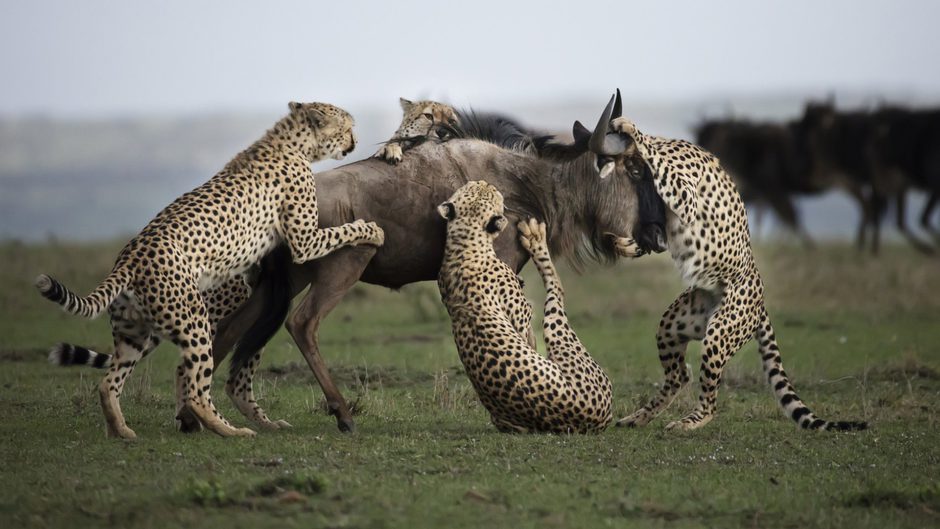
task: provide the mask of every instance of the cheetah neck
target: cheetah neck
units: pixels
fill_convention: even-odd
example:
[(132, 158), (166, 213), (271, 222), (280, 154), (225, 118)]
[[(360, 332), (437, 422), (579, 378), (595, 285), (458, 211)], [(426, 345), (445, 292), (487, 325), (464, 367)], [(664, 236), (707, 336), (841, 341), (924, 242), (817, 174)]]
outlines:
[(264, 135), (253, 147), (269, 147), (276, 151), (290, 156), (299, 154), (307, 163), (316, 162), (315, 155), (318, 145), (316, 132), (294, 115), (290, 114), (279, 121), (270, 129)]

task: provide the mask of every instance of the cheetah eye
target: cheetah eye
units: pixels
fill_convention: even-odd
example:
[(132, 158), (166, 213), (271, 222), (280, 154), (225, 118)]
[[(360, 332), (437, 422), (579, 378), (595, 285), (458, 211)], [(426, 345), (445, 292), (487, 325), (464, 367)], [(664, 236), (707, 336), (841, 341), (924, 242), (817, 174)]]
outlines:
[(433, 122), (434, 120), (433, 114), (429, 113), (424, 113), (423, 116), (426, 119)]

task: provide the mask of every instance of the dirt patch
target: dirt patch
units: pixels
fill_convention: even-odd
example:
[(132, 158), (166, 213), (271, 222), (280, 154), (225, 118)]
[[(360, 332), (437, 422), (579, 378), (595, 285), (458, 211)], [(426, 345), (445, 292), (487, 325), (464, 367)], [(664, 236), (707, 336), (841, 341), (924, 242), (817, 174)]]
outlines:
[(848, 507), (871, 508), (892, 508), (905, 510), (918, 509), (928, 509), (935, 512), (940, 511), (940, 491), (934, 488), (917, 491), (873, 490), (851, 495), (845, 498), (843, 503)]
[(354, 345), (369, 345), (380, 344), (384, 345), (398, 343), (428, 343), (440, 341), (445, 337), (440, 335), (422, 334), (413, 334), (409, 335), (394, 335), (377, 338), (372, 337), (366, 338), (355, 336), (349, 339), (348, 343)]
[(899, 381), (903, 382), (913, 379), (940, 380), (940, 370), (937, 369), (916, 359), (908, 359), (901, 362), (889, 364), (879, 368), (873, 369), (868, 373), (867, 377), (869, 380), (884, 381)]
[(0, 350), (0, 362), (43, 361), (47, 360), (49, 352), (45, 349), (35, 348), (29, 348), (27, 349), (6, 349)]
[[(341, 365), (330, 367), (330, 373), (335, 383), (341, 386), (370, 389), (408, 387), (423, 384), (430, 384), (435, 377), (430, 373), (400, 368), (395, 366), (345, 366)], [(288, 381), (315, 380), (308, 366), (297, 362), (291, 362), (283, 365), (267, 367), (261, 371), (266, 374), (284, 378)]]

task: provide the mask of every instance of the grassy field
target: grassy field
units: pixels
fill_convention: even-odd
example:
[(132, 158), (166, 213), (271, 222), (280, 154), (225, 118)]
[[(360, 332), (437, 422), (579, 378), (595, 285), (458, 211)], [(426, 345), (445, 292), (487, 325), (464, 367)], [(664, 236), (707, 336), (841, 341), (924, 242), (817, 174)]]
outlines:
[[(292, 422), (294, 429), (228, 441), (207, 433), (185, 436), (174, 431), (172, 376), (178, 353), (164, 346), (139, 367), (125, 389), (123, 412), (140, 437), (135, 443), (106, 439), (95, 388), (100, 372), (49, 366), (44, 349), (61, 340), (110, 349), (106, 318), (90, 323), (67, 315), (36, 295), (30, 282), (39, 271), (52, 273), (80, 292), (91, 288), (110, 268), (116, 246), (0, 245), (0, 469), (0, 524), (4, 527), (587, 527), (923, 527), (940, 525), (940, 260), (920, 256), (903, 247), (887, 247), (882, 258), (859, 257), (848, 247), (827, 246), (810, 253), (785, 245), (757, 249), (784, 362), (802, 398), (823, 418), (868, 419), (873, 428), (858, 434), (804, 433), (781, 414), (763, 380), (753, 343), (740, 352), (727, 367), (715, 421), (690, 435), (664, 432), (665, 423), (692, 408), (695, 391), (685, 391), (663, 417), (641, 430), (612, 429), (595, 436), (506, 435), (495, 432), (462, 373), (434, 284), (413, 285), (398, 292), (358, 285), (321, 328), (321, 349), (349, 399), (357, 402), (357, 433), (344, 436), (322, 409), (322, 394), (289, 338), (282, 331), (268, 347), (256, 389), (270, 416)], [(659, 314), (682, 288), (668, 259), (658, 256), (607, 268), (591, 265), (582, 276), (563, 268), (571, 320), (580, 337), (614, 380), (616, 415), (626, 415), (653, 393), (661, 377), (653, 338)], [(216, 382), (216, 399), (227, 418), (245, 424)], [(527, 269), (527, 292), (539, 308), (543, 296), (537, 278)], [(689, 357), (697, 370), (695, 344)]]

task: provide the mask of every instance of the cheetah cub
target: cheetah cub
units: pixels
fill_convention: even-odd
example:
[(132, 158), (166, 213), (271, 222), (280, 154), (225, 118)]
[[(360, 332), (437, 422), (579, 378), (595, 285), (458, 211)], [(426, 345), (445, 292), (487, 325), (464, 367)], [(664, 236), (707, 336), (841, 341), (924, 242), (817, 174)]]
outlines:
[(254, 435), (251, 429), (233, 427), (217, 411), (210, 396), (213, 368), (212, 341), (216, 323), (234, 310), (249, 293), (241, 275), (280, 242), (286, 242), (296, 263), (319, 258), (347, 245), (384, 243), (384, 232), (375, 224), (360, 220), (336, 227), (319, 228), (315, 183), (309, 164), (327, 158), (341, 159), (355, 147), (352, 116), (340, 108), (325, 103), (289, 103), (290, 112), (254, 144), (239, 154), (209, 181), (170, 204), (122, 249), (110, 274), (87, 298), (78, 296), (50, 277), (42, 274), (35, 283), (43, 296), (61, 305), (68, 312), (91, 319), (109, 308), (115, 348), (110, 368), (98, 388), (109, 436), (136, 438), (135, 432), (126, 425), (119, 401), (123, 386), (136, 364), (164, 338), (178, 346), (183, 357), (177, 372), (177, 412), (195, 416), (202, 425), (221, 436)]
[(714, 416), (723, 367), (732, 355), (753, 339), (757, 339), (765, 375), (783, 411), (802, 428), (817, 430), (863, 430), (867, 423), (851, 421), (828, 421), (815, 416), (797, 395), (783, 367), (775, 333), (765, 304), (763, 284), (751, 248), (745, 207), (733, 181), (712, 154), (690, 142), (645, 135), (629, 120), (620, 117), (610, 122), (613, 132), (628, 140), (626, 153), (639, 155), (650, 169), (656, 189), (667, 208), (668, 249), (687, 287), (664, 313), (657, 334), (659, 355), (666, 377), (658, 394), (633, 414), (619, 421), (618, 425), (643, 426), (662, 412), (690, 380), (684, 362), (689, 340), (702, 340), (699, 384), (701, 388), (697, 406), (683, 418), (668, 424), (667, 429), (692, 430), (705, 426)]
[(438, 281), (442, 299), (451, 317), (453, 332), (459, 356), (482, 403), (489, 412), (493, 423), (502, 432), (521, 432), (587, 433), (603, 430), (611, 421), (611, 384), (605, 372), (595, 363), (570, 327), (565, 313), (562, 286), (550, 257), (544, 224), (531, 219), (518, 224), (521, 243), (530, 254), (545, 284), (547, 295), (545, 303), (544, 333), (548, 356), (542, 357), (529, 342), (532, 309), (514, 272), (496, 256), (492, 243), (508, 222), (504, 215), (503, 196), (491, 185), (480, 180), (466, 184), (437, 209), (448, 223), (444, 257)]
[(439, 125), (454, 125), (458, 123), (458, 117), (456, 111), (448, 105), (432, 101), (423, 101), (413, 102), (400, 97), (400, 104), (403, 111), (403, 118), (399, 128), (383, 147), (378, 150), (374, 156), (385, 160), (392, 165), (399, 163), (402, 159), (403, 152), (417, 143), (428, 138)]

